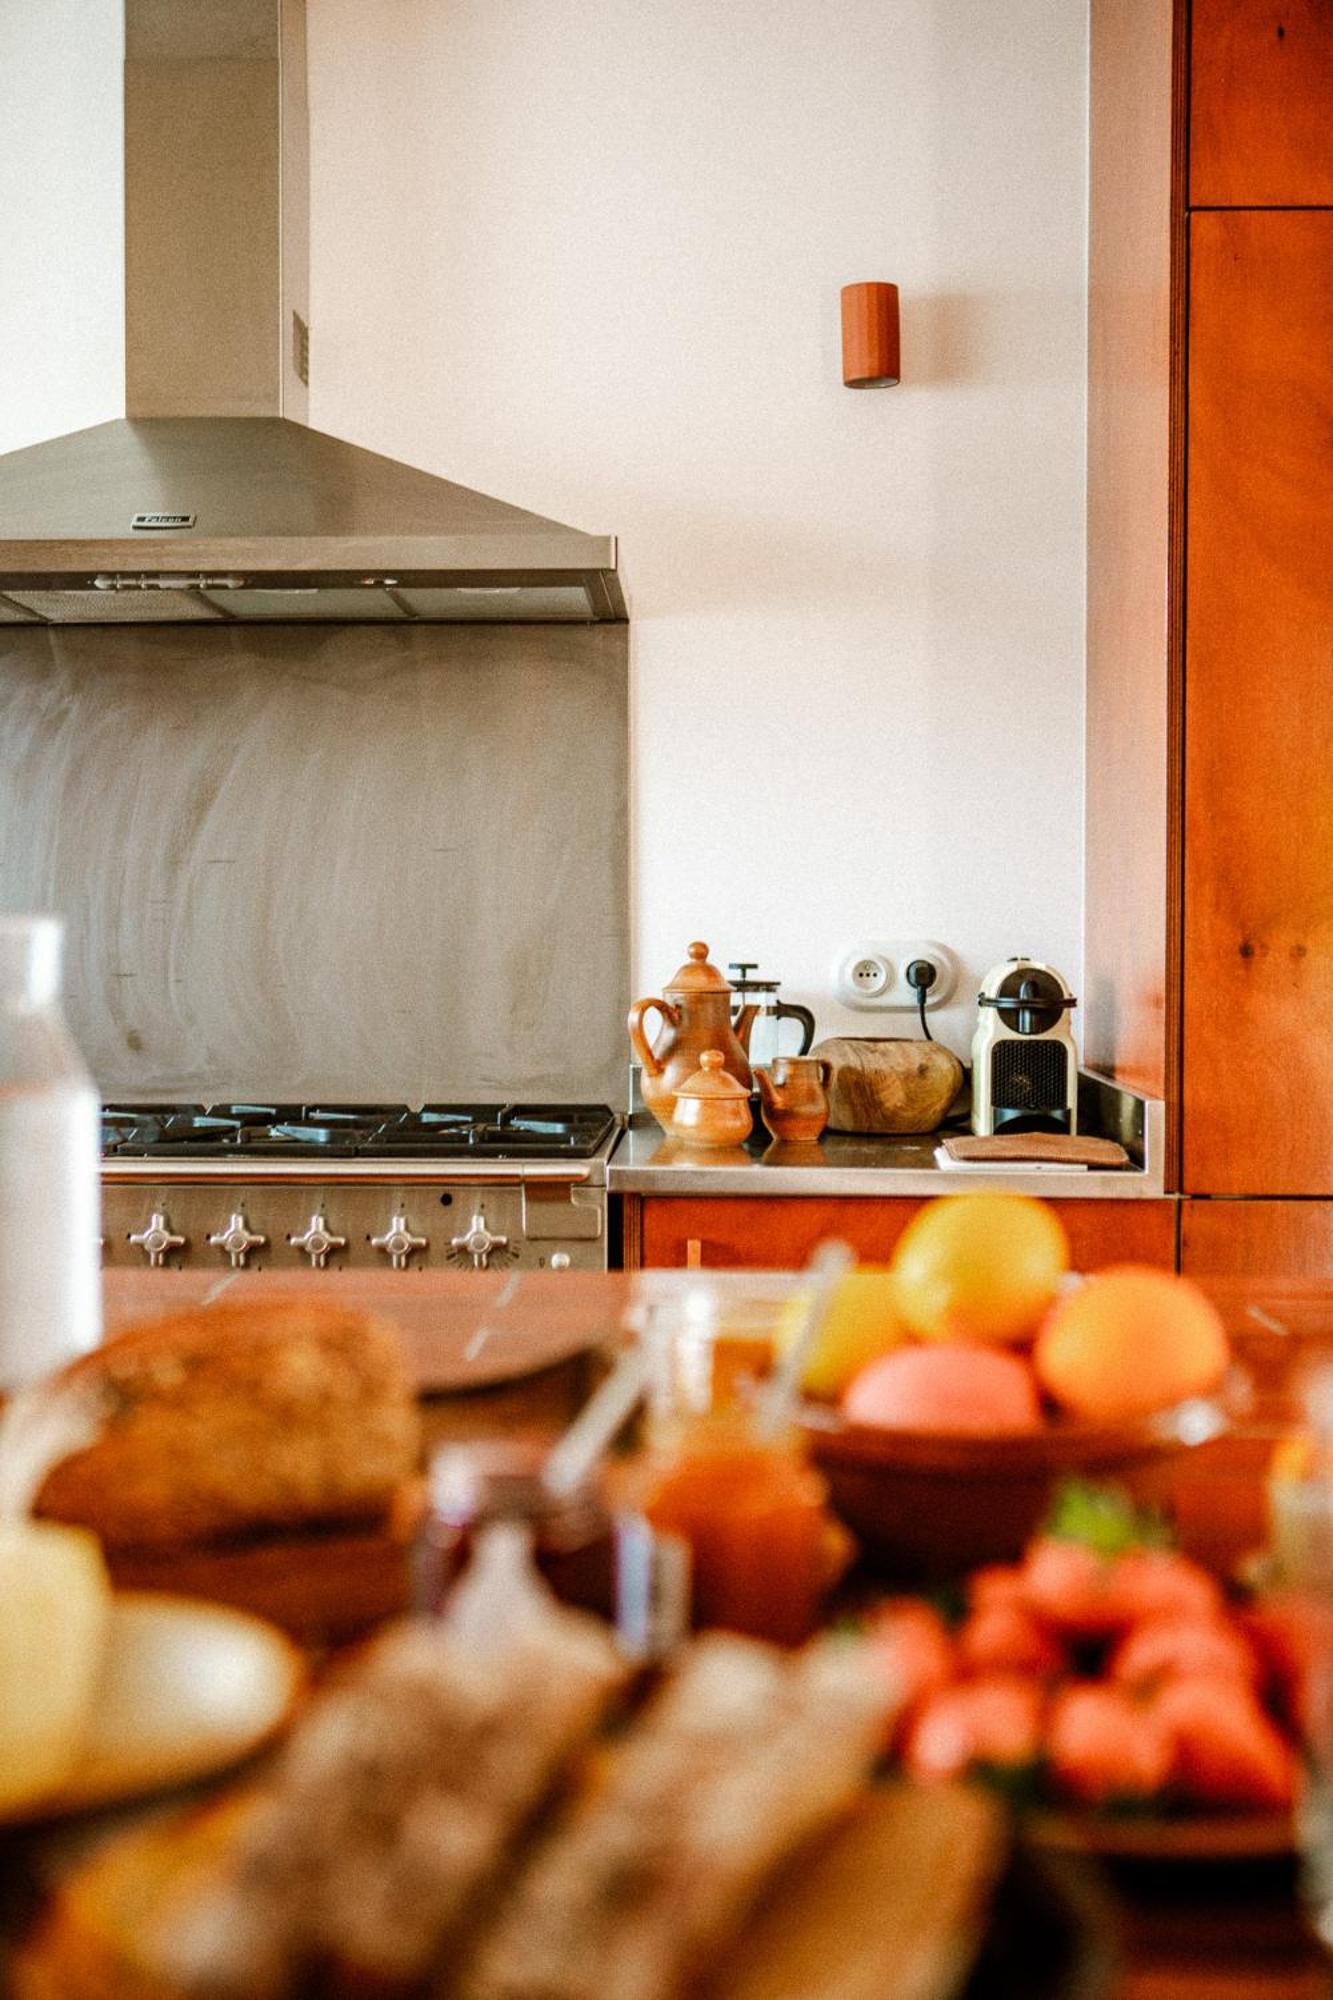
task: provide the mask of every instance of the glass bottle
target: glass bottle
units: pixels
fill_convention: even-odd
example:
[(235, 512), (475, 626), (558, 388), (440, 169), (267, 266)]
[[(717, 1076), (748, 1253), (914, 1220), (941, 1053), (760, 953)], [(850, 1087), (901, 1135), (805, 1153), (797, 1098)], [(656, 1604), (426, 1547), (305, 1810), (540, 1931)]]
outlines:
[(96, 1345), (100, 1337), (100, 1137), (98, 1095), (65, 1026), (59, 1003), (63, 926), (58, 918), (0, 915), (0, 1391), (41, 1375)]

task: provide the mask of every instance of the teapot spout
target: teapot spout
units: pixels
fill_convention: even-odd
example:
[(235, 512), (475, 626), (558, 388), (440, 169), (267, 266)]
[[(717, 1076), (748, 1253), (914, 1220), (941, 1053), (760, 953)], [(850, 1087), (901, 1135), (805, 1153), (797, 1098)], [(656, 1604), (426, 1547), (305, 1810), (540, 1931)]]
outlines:
[(750, 1040), (754, 1022), (760, 1010), (756, 1003), (747, 1003), (742, 1007), (738, 1016), (732, 1025), (734, 1034), (748, 1058), (750, 1050)]

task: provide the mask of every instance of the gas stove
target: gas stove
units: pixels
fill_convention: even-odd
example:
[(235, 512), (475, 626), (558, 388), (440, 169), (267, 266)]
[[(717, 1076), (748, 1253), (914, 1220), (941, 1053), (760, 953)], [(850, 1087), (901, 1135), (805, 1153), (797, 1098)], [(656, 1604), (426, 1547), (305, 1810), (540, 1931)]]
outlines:
[(620, 1127), (607, 1105), (437, 1104), (414, 1110), (403, 1106), (267, 1104), (105, 1106), (103, 1114), (104, 1257), (109, 1264), (177, 1268), (211, 1265), (240, 1270), (376, 1266), (404, 1272), (429, 1268), (606, 1268), (606, 1162)]

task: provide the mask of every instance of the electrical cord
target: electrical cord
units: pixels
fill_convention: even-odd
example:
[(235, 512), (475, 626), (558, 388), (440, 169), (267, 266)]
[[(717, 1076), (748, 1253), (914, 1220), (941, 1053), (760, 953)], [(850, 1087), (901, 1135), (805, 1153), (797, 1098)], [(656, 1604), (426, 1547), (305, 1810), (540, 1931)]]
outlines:
[(905, 978), (917, 995), (919, 1018), (924, 1039), (933, 1040), (926, 1013), (927, 995), (936, 978), (936, 968), (929, 960), (917, 958), (909, 962), (905, 970)]
[[(933, 1042), (934, 1038), (928, 1024), (926, 1012), (927, 995), (936, 978), (936, 968), (929, 960), (913, 959), (905, 969), (905, 978), (917, 996), (920, 1025), (925, 1038)], [(943, 1119), (939, 1128), (944, 1131), (957, 1130), (969, 1130), (971, 1126), (970, 1108)], [(962, 1064), (964, 1084), (969, 1087), (972, 1073), (969, 1065)]]

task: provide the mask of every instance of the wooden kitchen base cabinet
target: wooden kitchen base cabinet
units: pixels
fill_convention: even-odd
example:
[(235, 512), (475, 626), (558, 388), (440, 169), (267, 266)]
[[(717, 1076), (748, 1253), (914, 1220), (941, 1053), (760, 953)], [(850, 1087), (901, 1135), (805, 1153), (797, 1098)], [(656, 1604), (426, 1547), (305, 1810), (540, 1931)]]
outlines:
[(1333, 1281), (1333, 1200), (1231, 1199), (1193, 1199), (1182, 1202), (1181, 1239), (1181, 1270), (1203, 1281), (1213, 1278), (1241, 1278), (1255, 1281), (1257, 1298), (1262, 1281)]
[[(887, 1262), (900, 1235), (925, 1202), (909, 1198), (729, 1197), (646, 1196), (625, 1198), (626, 1262), (652, 1268), (787, 1269), (803, 1266), (818, 1243), (832, 1236), (847, 1242), (863, 1262)], [(1131, 1260), (1174, 1269), (1176, 1257), (1176, 1203), (1170, 1200), (1116, 1200), (1076, 1199), (1053, 1202), (1069, 1234), (1074, 1269), (1091, 1269)]]

